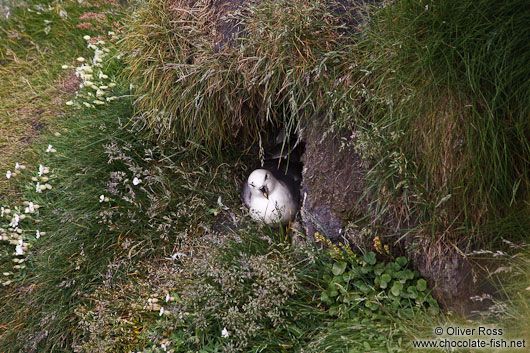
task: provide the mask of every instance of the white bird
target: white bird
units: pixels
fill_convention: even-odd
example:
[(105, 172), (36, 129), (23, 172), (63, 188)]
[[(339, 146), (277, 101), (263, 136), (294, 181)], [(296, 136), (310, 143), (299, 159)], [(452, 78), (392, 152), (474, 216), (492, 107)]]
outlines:
[(287, 138), (284, 128), (277, 137), (264, 150), (264, 159), (258, 168), (252, 171), (242, 187), (241, 196), (244, 203), (249, 209), (252, 218), (270, 225), (285, 224), (294, 221), (298, 208), (300, 196), (300, 185), (302, 177), (302, 165), (300, 161), (304, 146), (299, 137), (291, 134)]
[(284, 174), (272, 168), (270, 169), (255, 169), (249, 176), (247, 180), (243, 185), (242, 196), (244, 202), (250, 210), (250, 214), (253, 219), (269, 224), (285, 224), (293, 221), (298, 209), (299, 193), (297, 182), (293, 179), (292, 175)]

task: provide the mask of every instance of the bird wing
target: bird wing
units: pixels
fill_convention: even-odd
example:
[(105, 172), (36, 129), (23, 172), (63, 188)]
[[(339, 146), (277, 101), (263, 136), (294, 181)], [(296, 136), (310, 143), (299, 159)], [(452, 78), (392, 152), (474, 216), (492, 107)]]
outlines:
[(243, 202), (246, 206), (250, 208), (251, 196), (252, 196), (248, 185), (248, 180), (249, 179), (245, 180), (242, 186), (241, 193), (241, 198)]

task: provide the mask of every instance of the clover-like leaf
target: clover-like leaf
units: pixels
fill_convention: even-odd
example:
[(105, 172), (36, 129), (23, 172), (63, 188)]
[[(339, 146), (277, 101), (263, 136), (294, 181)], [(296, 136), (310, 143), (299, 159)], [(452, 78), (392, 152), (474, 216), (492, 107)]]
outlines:
[(409, 286), (407, 289), (408, 294), (409, 292), (409, 297), (413, 299), (416, 299), (418, 296), (418, 292), (416, 287), (414, 286)]
[(363, 255), (362, 259), (366, 264), (372, 265), (375, 265), (376, 263), (376, 256), (374, 252), (369, 252)]
[(394, 296), (398, 296), (400, 295), (403, 288), (403, 284), (397, 281), (395, 283), (394, 281), (392, 288), (391, 287), (391, 292)]
[(339, 276), (339, 275), (343, 274), (347, 266), (347, 263), (342, 261), (341, 261), (333, 264), (332, 271), (335, 276)]
[(422, 292), (426, 290), (427, 286), (427, 282), (423, 279), (419, 279), (416, 284), (416, 287), (418, 291)]
[(402, 267), (405, 267), (406, 266), (408, 262), (407, 258), (406, 258), (402, 256), (400, 257), (399, 257), (394, 261)]

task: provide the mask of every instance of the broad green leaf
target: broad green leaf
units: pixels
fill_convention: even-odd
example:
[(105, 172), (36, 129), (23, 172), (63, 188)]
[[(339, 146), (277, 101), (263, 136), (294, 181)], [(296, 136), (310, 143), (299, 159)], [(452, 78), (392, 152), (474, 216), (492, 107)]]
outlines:
[(369, 252), (365, 254), (362, 259), (363, 259), (364, 262), (370, 265), (375, 265), (376, 263), (376, 256), (374, 252)]
[(423, 279), (419, 279), (417, 282), (416, 287), (418, 290), (418, 291), (422, 292), (426, 290), (427, 286), (427, 282)]
[(332, 271), (335, 276), (339, 276), (339, 275), (343, 274), (347, 266), (347, 264), (348, 263), (340, 261), (342, 262), (337, 262), (333, 264)]
[(405, 267), (407, 265), (408, 261), (405, 257), (401, 256), (402, 257), (399, 257), (394, 261), (402, 267)]
[(400, 295), (403, 288), (403, 284), (399, 282), (394, 282), (392, 288), (391, 287), (391, 292), (394, 296), (398, 296)]
[(325, 289), (323, 292), (322, 290), (321, 297), (321, 301), (328, 303), (330, 300), (328, 293)]

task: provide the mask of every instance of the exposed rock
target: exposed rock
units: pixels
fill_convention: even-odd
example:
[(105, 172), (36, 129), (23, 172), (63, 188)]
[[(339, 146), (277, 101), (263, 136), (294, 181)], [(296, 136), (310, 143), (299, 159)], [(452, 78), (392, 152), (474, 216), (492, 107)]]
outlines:
[[(442, 307), (462, 315), (468, 315), (475, 311), (487, 309), (492, 303), (490, 298), (494, 291), (492, 286), (484, 269), (485, 263), (480, 266), (475, 262), (453, 247), (441, 244), (432, 244), (424, 246), (420, 245), (431, 240), (418, 238), (413, 241), (408, 241), (407, 251), (420, 275), (428, 281), (432, 290), (432, 294)], [(472, 299), (480, 296), (480, 300)]]
[(334, 241), (340, 240), (343, 230), (343, 221), (347, 215), (351, 215), (366, 207), (366, 202), (361, 200), (365, 185), (361, 158), (349, 146), (341, 150), (341, 136), (323, 135), (324, 128), (321, 123), (313, 123), (306, 127), (303, 134), (305, 145), (305, 152), (302, 158), (304, 165), (302, 174), (301, 197), (302, 201), (301, 214), (301, 220), (307, 235), (312, 236), (316, 231)]

